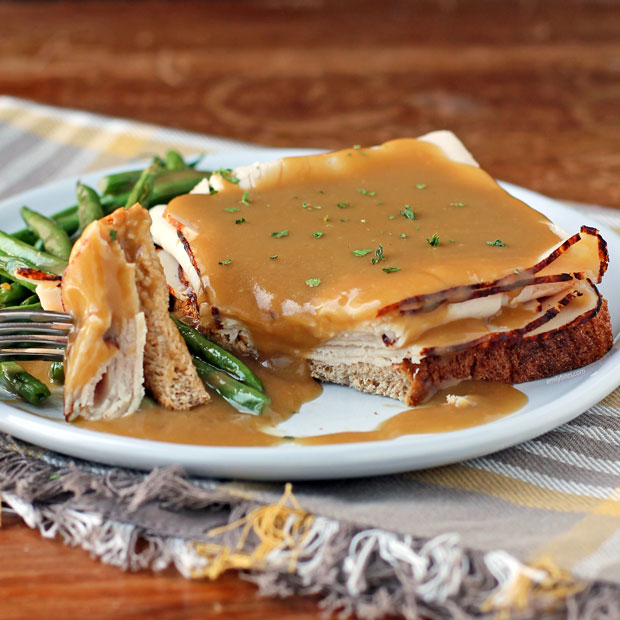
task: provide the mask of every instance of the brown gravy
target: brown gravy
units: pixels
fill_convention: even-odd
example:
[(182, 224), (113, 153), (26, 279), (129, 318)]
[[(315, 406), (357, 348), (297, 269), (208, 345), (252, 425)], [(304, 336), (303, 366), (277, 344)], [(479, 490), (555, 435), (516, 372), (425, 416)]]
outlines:
[[(253, 369), (260, 378), (273, 400), (269, 409), (260, 416), (239, 413), (222, 399), (214, 398), (206, 405), (187, 411), (170, 411), (157, 406), (146, 406), (130, 416), (109, 420), (94, 421), (78, 420), (75, 425), (92, 430), (145, 439), (195, 445), (222, 446), (272, 446), (290, 441), (305, 445), (344, 443), (390, 439), (403, 435), (446, 432), (484, 424), (516, 411), (528, 401), (525, 395), (509, 385), (469, 381), (439, 392), (425, 405), (404, 411), (381, 423), (373, 430), (365, 432), (346, 432), (297, 438), (276, 436), (272, 434), (276, 426), (293, 415), (302, 404), (319, 396), (322, 390), (321, 385), (291, 369), (275, 372), (254, 364)], [(446, 394), (467, 396), (474, 404), (462, 407), (446, 403)]]
[[(216, 195), (190, 194), (174, 199), (166, 208), (166, 217), (181, 227), (191, 246), (203, 289), (197, 293), (205, 308), (200, 321), (206, 325), (212, 320), (207, 308), (217, 307), (221, 319), (230, 318), (246, 326), (257, 349), (263, 353), (309, 351), (336, 334), (378, 321), (377, 311), (413, 294), (421, 295), (456, 286), (494, 280), (535, 264), (541, 255), (560, 241), (545, 217), (502, 190), (488, 174), (477, 167), (453, 162), (435, 145), (403, 138), (372, 149), (354, 148), (324, 155), (283, 159), (264, 170), (251, 190), (226, 180)], [(444, 306), (435, 311), (412, 315), (399, 327), (407, 333), (407, 342), (414, 342), (421, 333), (446, 321)]]

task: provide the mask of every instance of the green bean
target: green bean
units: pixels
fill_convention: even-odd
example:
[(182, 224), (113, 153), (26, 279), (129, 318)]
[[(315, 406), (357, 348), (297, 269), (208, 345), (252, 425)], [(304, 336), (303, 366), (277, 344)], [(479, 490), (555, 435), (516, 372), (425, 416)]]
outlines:
[(50, 365), (49, 371), (49, 375), (51, 382), (56, 383), (63, 384), (65, 379), (64, 364), (62, 361), (53, 361)]
[(184, 170), (188, 168), (188, 166), (185, 162), (182, 156), (175, 150), (170, 149), (166, 152), (165, 157), (165, 169), (172, 171)]
[(20, 284), (30, 290), (34, 291), (36, 287), (35, 283), (28, 279), (23, 278), (15, 273), (17, 269), (38, 270), (36, 266), (26, 260), (7, 255), (0, 251), (0, 275)]
[(34, 304), (38, 304), (39, 300), (38, 296), (36, 294), (32, 295), (31, 295), (20, 303), (19, 306), (22, 307), (29, 307), (33, 305)]
[(192, 353), (210, 364), (227, 372), (233, 377), (262, 392), (264, 389), (260, 380), (246, 365), (224, 349), (211, 341), (199, 331), (183, 323), (171, 314), (172, 318)]
[(40, 302), (35, 302), (37, 303), (32, 303), (25, 305), (22, 304), (13, 306), (6, 306), (3, 310), (19, 309), (20, 310), (38, 310), (42, 309), (42, 306)]
[(267, 396), (260, 391), (236, 380), (226, 373), (219, 369), (198, 358), (194, 357), (193, 362), (196, 367), (198, 374), (204, 383), (237, 409), (244, 412), (260, 415), (269, 404), (270, 400)]
[(28, 244), (33, 245), (38, 241), (38, 237), (35, 232), (29, 228), (25, 228), (12, 234), (13, 237)]
[(20, 303), (30, 294), (30, 290), (21, 284), (15, 282), (6, 286), (3, 284), (0, 288), (0, 307), (4, 307), (8, 305), (12, 305), (16, 303)]
[[(67, 265), (66, 261), (45, 252), (39, 251), (27, 244), (1, 231), (0, 232), (0, 250), (6, 254), (11, 258), (23, 259), (37, 269), (55, 274), (61, 275)], [(0, 265), (0, 267), (11, 273), (11, 271)]]
[(145, 209), (149, 207), (156, 174), (162, 170), (162, 161), (159, 157), (154, 159), (150, 166), (145, 169), (131, 191), (125, 204), (125, 207), (128, 208), (137, 203), (141, 204)]
[(50, 392), (46, 385), (27, 372), (17, 363), (10, 361), (0, 362), (0, 380), (6, 389), (30, 403), (34, 405), (38, 404), (45, 399), (50, 396)]
[(68, 235), (62, 227), (52, 219), (45, 216), (23, 205), (20, 211), (22, 217), (27, 224), (38, 236), (43, 241), (43, 245), (46, 251), (53, 256), (63, 259), (68, 259), (72, 245)]
[(86, 226), (93, 221), (101, 218), (104, 214), (99, 197), (96, 191), (87, 185), (78, 182), (76, 189), (76, 193), (78, 204), (77, 212), (79, 224), (79, 230), (83, 231)]
[(129, 193), (140, 177), (142, 170), (132, 170), (110, 174), (105, 176), (99, 181), (98, 186), (100, 193), (104, 195), (116, 195), (122, 193)]

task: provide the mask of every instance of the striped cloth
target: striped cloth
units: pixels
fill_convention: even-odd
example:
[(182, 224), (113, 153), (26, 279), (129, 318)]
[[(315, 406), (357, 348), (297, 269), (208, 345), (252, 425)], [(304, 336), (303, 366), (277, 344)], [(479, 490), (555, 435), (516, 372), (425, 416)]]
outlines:
[[(373, 478), (295, 484), (294, 493), (306, 511), (326, 519), (384, 531), (431, 540), (451, 534), (461, 547), (487, 553), (507, 552), (502, 567), (510, 566), (510, 557), (524, 563), (535, 563), (550, 557), (551, 565), (571, 572), (576, 578), (620, 583), (620, 389), (576, 419), (539, 438), (489, 456), (442, 468)], [(9, 97), (0, 97), (0, 197), (5, 197), (48, 181), (122, 163), (173, 147), (185, 154), (233, 151), (248, 146), (229, 141), (71, 110), (62, 110)], [(217, 488), (234, 490), (258, 503), (273, 504), (282, 494), (282, 484), (222, 481)], [(586, 210), (620, 232), (620, 212), (608, 208), (579, 206)], [(500, 555), (488, 556), (488, 566)], [(0, 456), (8, 444), (0, 442)]]

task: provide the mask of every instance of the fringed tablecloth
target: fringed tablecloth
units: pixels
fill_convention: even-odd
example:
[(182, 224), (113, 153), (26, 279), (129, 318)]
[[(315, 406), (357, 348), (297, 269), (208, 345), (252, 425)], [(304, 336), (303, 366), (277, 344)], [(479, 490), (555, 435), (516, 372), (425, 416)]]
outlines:
[[(388, 614), (442, 618), (496, 617), (498, 611), (512, 610), (512, 617), (620, 618), (620, 389), (576, 419), (543, 436), (495, 454), (446, 467), (374, 478), (288, 484), (190, 478), (179, 468), (166, 468), (146, 473), (67, 458), (0, 434), (0, 487), (3, 502), (46, 537), (59, 536), (106, 562), (127, 570), (162, 569), (173, 564), (186, 578), (215, 577), (229, 569), (242, 569), (266, 595), (320, 594), (325, 610), (351, 612), (366, 620)], [(235, 151), (248, 145), (122, 120), (44, 106), (0, 96), (0, 196), (7, 196), (51, 180), (121, 163), (172, 147), (184, 153)], [(620, 230), (620, 213), (610, 209), (580, 206), (589, 214)]]

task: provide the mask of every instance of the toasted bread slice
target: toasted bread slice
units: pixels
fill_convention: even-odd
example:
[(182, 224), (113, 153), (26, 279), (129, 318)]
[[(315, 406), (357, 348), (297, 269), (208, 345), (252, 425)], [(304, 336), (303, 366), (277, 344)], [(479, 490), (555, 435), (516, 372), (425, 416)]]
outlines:
[(62, 294), (64, 308), (75, 315), (75, 326), (66, 355), (65, 414), (68, 419), (80, 416), (87, 418), (110, 418), (131, 413), (138, 408), (146, 386), (158, 402), (170, 409), (187, 409), (207, 401), (209, 397), (196, 372), (185, 344), (169, 316), (167, 286), (149, 231), (151, 221), (147, 211), (138, 204), (128, 209), (118, 209), (109, 216), (89, 225), (73, 249), (67, 269), (63, 275)]

